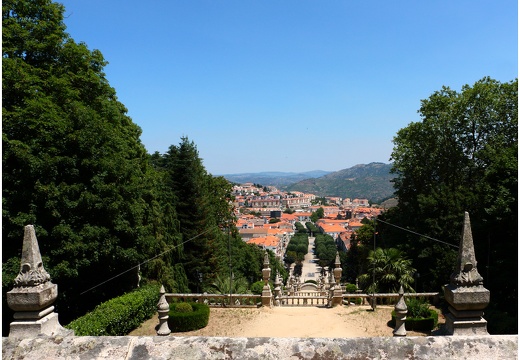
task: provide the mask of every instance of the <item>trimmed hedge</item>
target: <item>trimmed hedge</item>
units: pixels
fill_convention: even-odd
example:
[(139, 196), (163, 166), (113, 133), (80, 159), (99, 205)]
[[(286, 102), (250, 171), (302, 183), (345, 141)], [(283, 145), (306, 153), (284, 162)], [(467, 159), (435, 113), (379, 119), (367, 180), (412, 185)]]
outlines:
[[(405, 321), (405, 326), (406, 330), (413, 331), (430, 331), (434, 329), (437, 325), (438, 321), (438, 314), (436, 310), (430, 308), (429, 313), (430, 313), (429, 317), (419, 318), (407, 317)], [(392, 311), (392, 319), (391, 324), (394, 328), (396, 322), (395, 311)]]
[(157, 310), (157, 304), (160, 296), (159, 291), (159, 285), (155, 284), (150, 284), (98, 305), (94, 310), (68, 324), (66, 328), (74, 330), (76, 336), (121, 336), (126, 335), (145, 321), (153, 317)]
[(201, 303), (188, 303), (193, 307), (193, 312), (182, 312), (176, 311), (176, 307), (184, 303), (171, 303), (170, 308), (168, 322), (169, 329), (173, 332), (184, 332), (201, 329), (207, 326), (209, 320), (210, 310), (208, 305)]

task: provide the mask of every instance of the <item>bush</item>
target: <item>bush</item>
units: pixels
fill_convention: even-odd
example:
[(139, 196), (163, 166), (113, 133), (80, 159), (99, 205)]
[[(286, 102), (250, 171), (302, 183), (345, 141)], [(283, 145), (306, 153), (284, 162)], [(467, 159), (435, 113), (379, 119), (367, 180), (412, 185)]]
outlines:
[(131, 292), (110, 300), (99, 305), (92, 311), (68, 324), (66, 328), (74, 330), (76, 336), (122, 336), (127, 334), (136, 328), (145, 321), (153, 317), (157, 310), (157, 303), (160, 297), (158, 284), (151, 284), (140, 288)]
[(170, 304), (170, 308), (168, 322), (169, 329), (173, 332), (184, 332), (196, 330), (206, 327), (208, 323), (209, 319), (210, 310), (208, 305), (201, 303), (189, 303), (193, 310), (192, 312), (183, 312), (177, 311), (177, 307), (184, 303), (178, 303), (176, 304)]
[[(438, 315), (437, 311), (433, 309), (429, 309), (428, 312), (429, 313), (427, 317), (407, 317), (405, 321), (405, 326), (406, 330), (415, 331), (431, 331), (437, 326), (438, 322)], [(395, 311), (392, 311), (392, 319), (391, 324), (394, 328), (396, 319), (395, 315)]]
[(345, 288), (347, 293), (355, 293), (357, 290), (357, 286), (354, 284), (347, 284)]
[(186, 313), (187, 312), (193, 312), (193, 308), (190, 304), (190, 303), (183, 302), (181, 303), (176, 304), (175, 309), (176, 312)]
[[(433, 329), (437, 326), (438, 320), (438, 314), (436, 310), (430, 309), (430, 305), (422, 299), (416, 298), (410, 298), (405, 300), (408, 309), (407, 316), (405, 323), (406, 330), (421, 331), (429, 331)], [(395, 311), (392, 311), (392, 326), (395, 326)]]
[(408, 314), (406, 315), (412, 318), (424, 318), (429, 317), (430, 311), (430, 304), (421, 299), (417, 298), (410, 298), (405, 300), (408, 310)]

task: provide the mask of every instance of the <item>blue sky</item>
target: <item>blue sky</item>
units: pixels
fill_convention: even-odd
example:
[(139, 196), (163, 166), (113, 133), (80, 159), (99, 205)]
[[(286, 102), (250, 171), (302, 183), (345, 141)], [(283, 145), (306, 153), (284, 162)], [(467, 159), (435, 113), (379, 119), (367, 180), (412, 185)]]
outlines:
[(393, 146), (392, 141), (398, 130), (419, 119), (420, 102), (445, 85), (457, 91), (465, 84), (472, 84), (487, 75), (504, 83), (518, 77), (518, 13), (516, 0), (472, 1), (353, 1), (284, 0), (190, 1), (156, 0), (150, 1), (64, 0), (67, 31), (77, 42), (85, 42), (90, 49), (99, 49), (109, 63), (105, 69), (107, 78), (131, 117), (142, 129), (141, 140), (149, 152), (164, 152), (184, 135), (194, 142), (207, 170), (214, 175), (245, 172), (278, 171), (341, 170), (358, 164), (389, 161)]

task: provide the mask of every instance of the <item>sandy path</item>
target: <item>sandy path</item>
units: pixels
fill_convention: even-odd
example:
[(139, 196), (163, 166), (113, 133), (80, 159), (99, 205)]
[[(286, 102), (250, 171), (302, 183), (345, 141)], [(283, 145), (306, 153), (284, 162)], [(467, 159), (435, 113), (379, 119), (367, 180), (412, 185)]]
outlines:
[[(394, 306), (378, 306), (375, 312), (371, 310), (370, 306), (346, 306), (333, 308), (301, 307), (245, 308), (211, 308), (208, 326), (200, 330), (183, 333), (172, 333), (172, 336), (216, 336), (239, 337), (359, 337), (392, 336), (393, 329), (388, 324)], [(158, 322), (157, 315), (129, 334), (137, 336), (146, 335), (156, 335), (155, 328)], [(408, 336), (426, 336), (427, 334), (412, 332), (408, 332)]]

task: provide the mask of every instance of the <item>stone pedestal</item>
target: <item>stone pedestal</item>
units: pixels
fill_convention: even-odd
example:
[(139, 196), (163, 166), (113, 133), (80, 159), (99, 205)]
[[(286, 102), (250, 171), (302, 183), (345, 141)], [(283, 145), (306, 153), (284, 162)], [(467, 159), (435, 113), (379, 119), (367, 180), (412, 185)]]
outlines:
[(444, 293), (446, 301), (449, 303), (449, 313), (446, 317), (444, 332), (449, 335), (461, 336), (474, 335), (488, 335), (487, 328), (487, 322), (483, 317), (483, 311), (489, 303), (490, 299), (490, 291), (484, 288), (482, 276), (478, 273), (469, 218), (469, 214), (466, 211), (465, 216), (462, 237), (459, 248), (459, 253), (455, 270), (450, 277), (450, 283), (444, 286)]
[(9, 337), (35, 337), (41, 334), (49, 336), (54, 336), (58, 335), (63, 336), (73, 336), (74, 334), (73, 330), (69, 330), (62, 327), (59, 322), (57, 313), (51, 312), (55, 308), (51, 306), (51, 311), (50, 313), (36, 320), (34, 319), (16, 320), (10, 323)]
[(53, 336), (57, 335), (64, 336), (70, 336), (74, 335), (74, 331), (63, 328), (59, 323), (58, 318), (58, 314), (53, 312), (55, 307), (52, 305), (58, 296), (57, 285), (50, 282), (50, 276), (44, 269), (40, 252), (33, 225), (27, 225), (24, 230), (24, 235), (20, 271), (19, 275), (15, 278), (14, 283), (15, 287), (11, 291), (7, 292), (7, 303), (10, 308), (15, 311), (14, 317), (15, 321), (11, 322), (10, 327), (9, 337), (34, 337), (40, 335), (44, 335)]
[(445, 332), (449, 335), (460, 336), (483, 335), (488, 335), (487, 328), (487, 322), (483, 317), (483, 311), (488, 304), (490, 299), (490, 292), (482, 286), (472, 287), (458, 287), (451, 284), (445, 286), (444, 291), (446, 301), (450, 304), (449, 308), (449, 314), (446, 315)]

